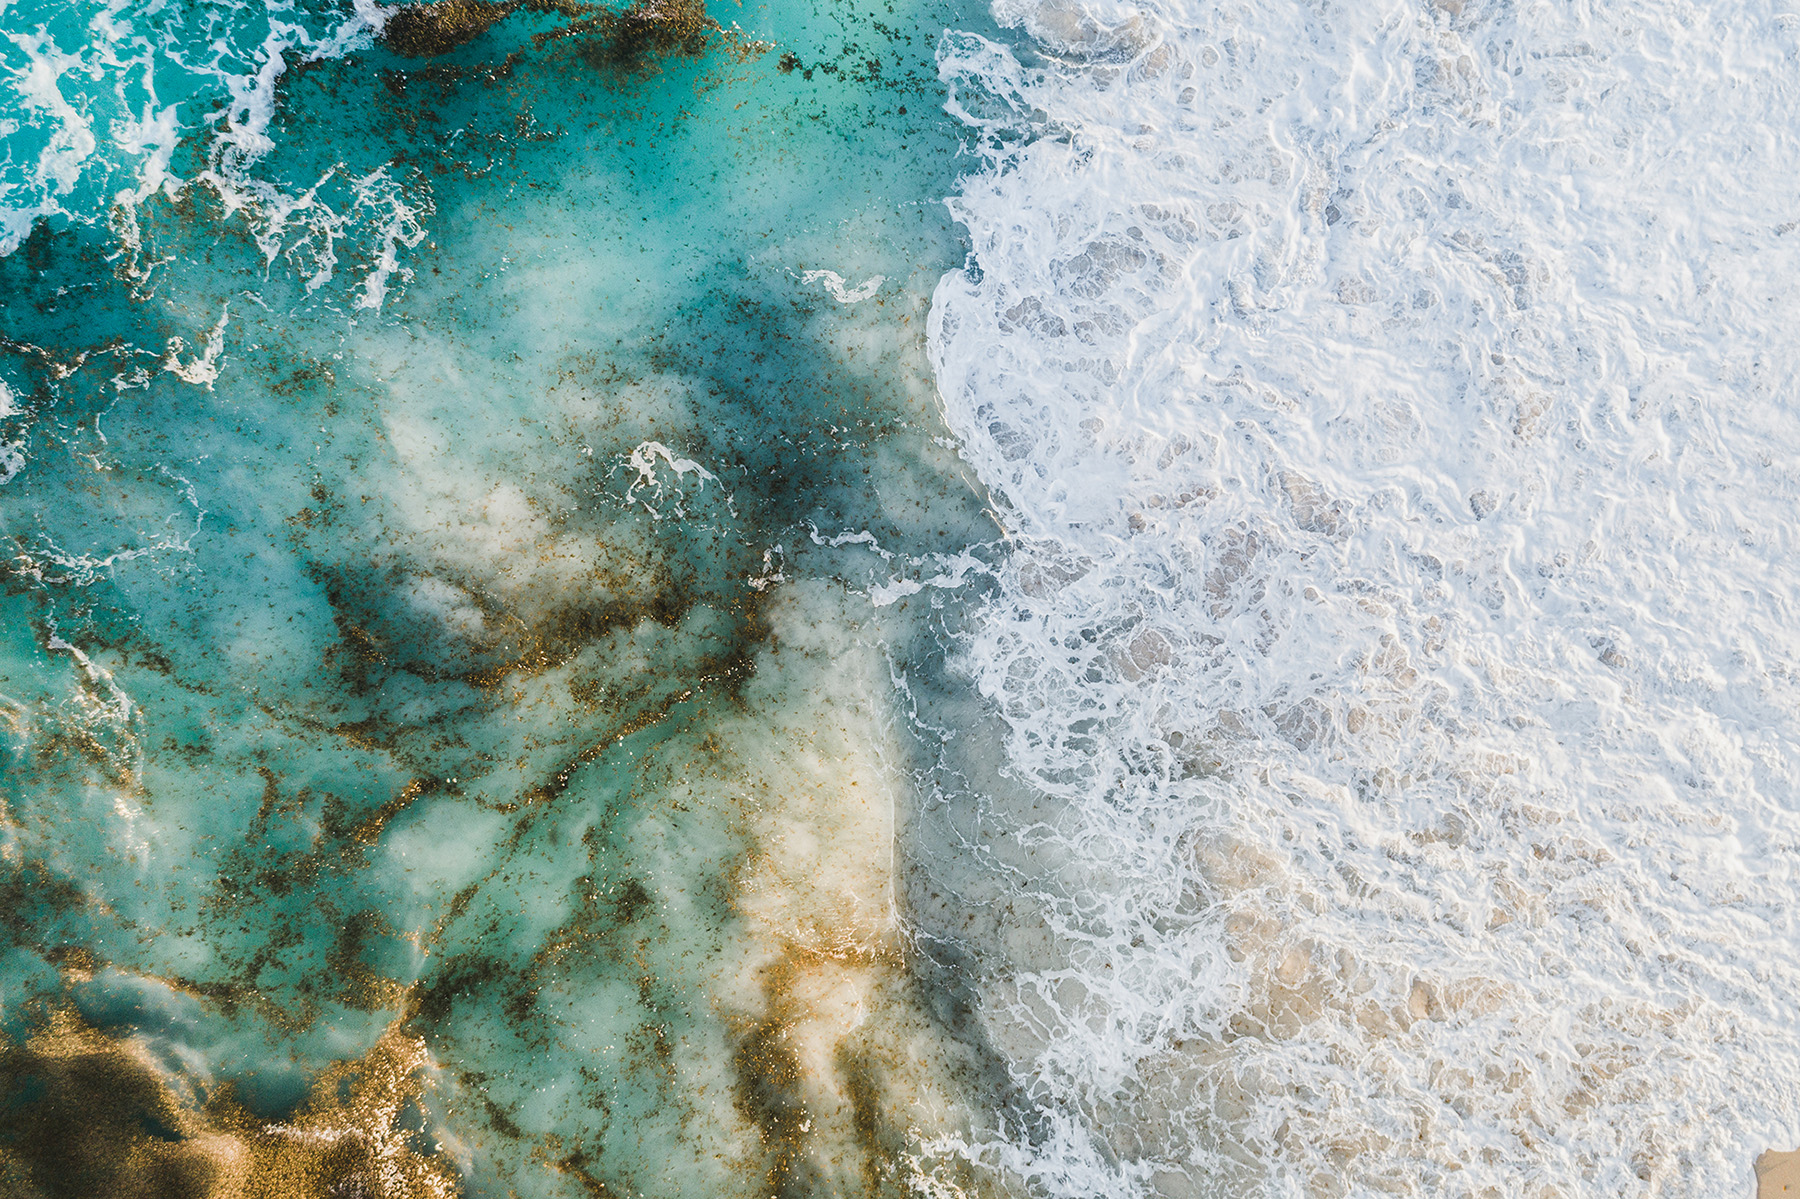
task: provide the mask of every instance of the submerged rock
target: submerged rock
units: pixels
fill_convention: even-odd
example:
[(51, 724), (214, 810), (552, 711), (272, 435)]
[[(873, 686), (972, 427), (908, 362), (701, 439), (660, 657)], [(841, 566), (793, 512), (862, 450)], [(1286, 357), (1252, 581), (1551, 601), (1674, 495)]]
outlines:
[(442, 55), (471, 41), (518, 7), (517, 2), (495, 3), (485, 0), (436, 0), (432, 3), (409, 5), (398, 10), (387, 21), (382, 31), (382, 38), (389, 48), (406, 57), (424, 58)]
[(451, 1199), (462, 1192), (458, 1173), (414, 1124), (430, 1060), (422, 1041), (393, 1027), (361, 1058), (323, 1071), (308, 1101), (285, 1122), (257, 1121), (224, 1088), (204, 1096), (162, 1065), (139, 1038), (102, 1033), (70, 1009), (61, 1009), (19, 1043), (0, 1043), (0, 1108), (9, 1113), (0, 1134), (0, 1193), (20, 1199), (87, 1199), (285, 1199), (353, 1195), (369, 1199)]
[(704, 54), (712, 36), (723, 29), (707, 12), (703, 0), (640, 0), (619, 12), (599, 8), (580, 15), (565, 3), (553, 6), (572, 20), (558, 29), (536, 36), (539, 44), (566, 37), (582, 38), (582, 56), (593, 65), (640, 73), (651, 71), (656, 59), (675, 56), (694, 58)]
[(582, 56), (591, 66), (608, 67), (630, 74), (651, 74), (658, 59), (673, 57), (699, 58), (718, 36), (738, 58), (756, 57), (771, 48), (771, 44), (742, 37), (737, 30), (727, 30), (708, 14), (703, 0), (641, 0), (617, 10), (582, 0), (437, 0), (403, 7), (387, 20), (381, 36), (390, 49), (406, 57), (425, 58), (444, 54), (471, 41), (498, 21), (519, 10), (558, 17), (563, 23), (533, 35), (532, 42), (539, 47), (568, 37), (579, 40)]

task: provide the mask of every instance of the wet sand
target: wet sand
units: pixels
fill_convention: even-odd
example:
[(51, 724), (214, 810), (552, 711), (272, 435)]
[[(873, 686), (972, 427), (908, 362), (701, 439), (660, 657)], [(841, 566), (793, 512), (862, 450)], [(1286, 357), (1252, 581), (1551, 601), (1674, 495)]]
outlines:
[(1778, 1196), (1800, 1195), (1800, 1151), (1788, 1152), (1768, 1151), (1761, 1155), (1756, 1161), (1757, 1186), (1756, 1199), (1771, 1199)]

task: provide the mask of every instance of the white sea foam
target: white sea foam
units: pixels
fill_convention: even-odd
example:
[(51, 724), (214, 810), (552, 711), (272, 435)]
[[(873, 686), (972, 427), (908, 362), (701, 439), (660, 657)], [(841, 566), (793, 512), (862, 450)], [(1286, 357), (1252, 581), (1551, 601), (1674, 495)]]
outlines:
[[(626, 502), (640, 504), (655, 518), (660, 519), (664, 505), (670, 506), (673, 516), (686, 516), (681, 502), (686, 496), (685, 479), (690, 472), (696, 476), (696, 489), (703, 489), (708, 481), (718, 485), (718, 477), (695, 460), (678, 456), (661, 442), (647, 439), (630, 452), (625, 462), (638, 476), (628, 487), (625, 493)], [(676, 481), (672, 488), (666, 486), (658, 474), (658, 459), (676, 474)], [(672, 490), (674, 498), (672, 504), (668, 501)]]
[(802, 282), (809, 284), (820, 281), (839, 304), (852, 304), (872, 298), (886, 281), (884, 276), (876, 275), (853, 287), (848, 286), (843, 276), (832, 270), (808, 270), (803, 273)]
[(229, 305), (222, 305), (219, 319), (187, 362), (181, 362), (180, 354), (188, 348), (185, 338), (178, 336), (169, 339), (166, 357), (161, 367), (185, 382), (211, 389), (218, 378), (218, 362), (224, 346), (224, 334), (229, 321)]
[(25, 63), (11, 74), (10, 82), (25, 110), (43, 115), (53, 125), (33, 167), (27, 169), (27, 180), (48, 197), (65, 196), (73, 189), (85, 159), (93, 152), (97, 143), (90, 122), (63, 97), (57, 83), (61, 75), (82, 65), (78, 56), (62, 52), (48, 35), (40, 31), (30, 34), (6, 33)]
[(1240, 6), (1169, 0), (1139, 8), (1005, 0), (996, 12), (1029, 35), (1029, 56), (971, 36), (946, 39), (939, 60), (988, 158), (953, 206), (972, 234), (973, 266), (939, 286), (931, 338), (947, 414), (1016, 537), (962, 662), (1004, 718), (1007, 771), (1041, 797), (1011, 838), (1046, 866), (1012, 884), (1042, 913), (1051, 942), (994, 967), (981, 994), (989, 1030), (1041, 1111), (1015, 1141), (972, 1148), (1065, 1195), (1725, 1195), (1747, 1193), (1755, 1154), (1800, 1139), (1800, 608), (1797, 227), (1796, 21), (1762, 2), (1560, 5), (1472, 0)]
[[(40, 219), (109, 223), (130, 259), (124, 269), (144, 286), (156, 264), (143, 261), (138, 208), (155, 195), (174, 197), (193, 182), (214, 190), (227, 217), (247, 221), (267, 263), (289, 260), (314, 292), (335, 276), (338, 242), (354, 234), (369, 263), (353, 305), (379, 309), (397, 272), (406, 278), (397, 251), (418, 245), (432, 204), (423, 187), (403, 185), (385, 165), (346, 174), (341, 163), (309, 185), (294, 186), (263, 170), (276, 145), (273, 132), (280, 79), (294, 63), (334, 58), (367, 46), (391, 10), (359, 0), (349, 14), (311, 20), (276, 0), (259, 5), (233, 0), (209, 0), (174, 15), (159, 3), (40, 4), (12, 0), (0, 6), (8, 30), (0, 40), (0, 130), (8, 150), (0, 162), (0, 256), (17, 248)], [(204, 151), (204, 164), (186, 179), (176, 172), (175, 156), (184, 138), (193, 138)], [(340, 195), (328, 197), (326, 187), (341, 174)]]

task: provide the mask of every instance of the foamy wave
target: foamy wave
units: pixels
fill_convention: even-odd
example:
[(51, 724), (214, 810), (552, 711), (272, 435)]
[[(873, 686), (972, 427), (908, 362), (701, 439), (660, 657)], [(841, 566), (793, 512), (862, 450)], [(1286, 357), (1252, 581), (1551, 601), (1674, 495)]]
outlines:
[(1800, 1141), (1800, 640), (1793, 634), (1800, 566), (1791, 514), (1800, 495), (1794, 174), (1793, 27), (1760, 3), (1528, 9), (1478, 1), (1311, 8), (1093, 7), (1048, 0), (996, 9), (1032, 36), (1030, 58), (974, 36), (947, 39), (940, 62), (988, 160), (952, 206), (971, 231), (974, 266), (939, 286), (931, 335), (948, 416), (1018, 539), (961, 660), (1005, 721), (1007, 772), (1036, 792), (1012, 817), (1013, 839), (1045, 865), (1008, 883), (1049, 925), (1048, 947), (991, 946), (982, 1000), (990, 1034), (1042, 1111), (1029, 1136), (970, 1150), (1066, 1194), (1722, 1195), (1747, 1189), (1756, 1153)]
[[(384, 167), (339, 179), (342, 163), (308, 186), (296, 187), (258, 174), (276, 145), (272, 133), (281, 76), (294, 64), (332, 58), (366, 47), (390, 11), (366, 0), (328, 17), (310, 16), (276, 0), (258, 4), (227, 0), (171, 8), (160, 4), (37, 4), (17, 0), (3, 9), (9, 30), (0, 42), (0, 138), (0, 256), (16, 250), (40, 219), (109, 225), (126, 257), (120, 268), (143, 288), (159, 263), (142, 241), (138, 210), (154, 196), (174, 198), (196, 182), (215, 191), (226, 217), (247, 221), (267, 263), (288, 260), (313, 292), (335, 276), (338, 242), (351, 235), (368, 242), (371, 265), (355, 304), (379, 309), (399, 267), (398, 248), (418, 245), (431, 204), (421, 187), (403, 187)], [(177, 151), (198, 157), (184, 178)]]
[[(20, 446), (5, 436), (0, 436), (0, 485), (9, 482), (24, 468), (26, 460)], [(23, 414), (16, 395), (4, 381), (0, 381), (0, 421)]]

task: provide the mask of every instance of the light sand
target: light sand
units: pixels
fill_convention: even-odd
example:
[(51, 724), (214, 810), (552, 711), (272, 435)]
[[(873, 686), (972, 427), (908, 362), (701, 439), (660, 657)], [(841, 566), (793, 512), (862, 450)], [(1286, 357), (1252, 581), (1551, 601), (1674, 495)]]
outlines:
[(1788, 1152), (1769, 1151), (1762, 1154), (1756, 1161), (1757, 1188), (1756, 1199), (1772, 1199), (1779, 1196), (1800, 1196), (1800, 1151)]

